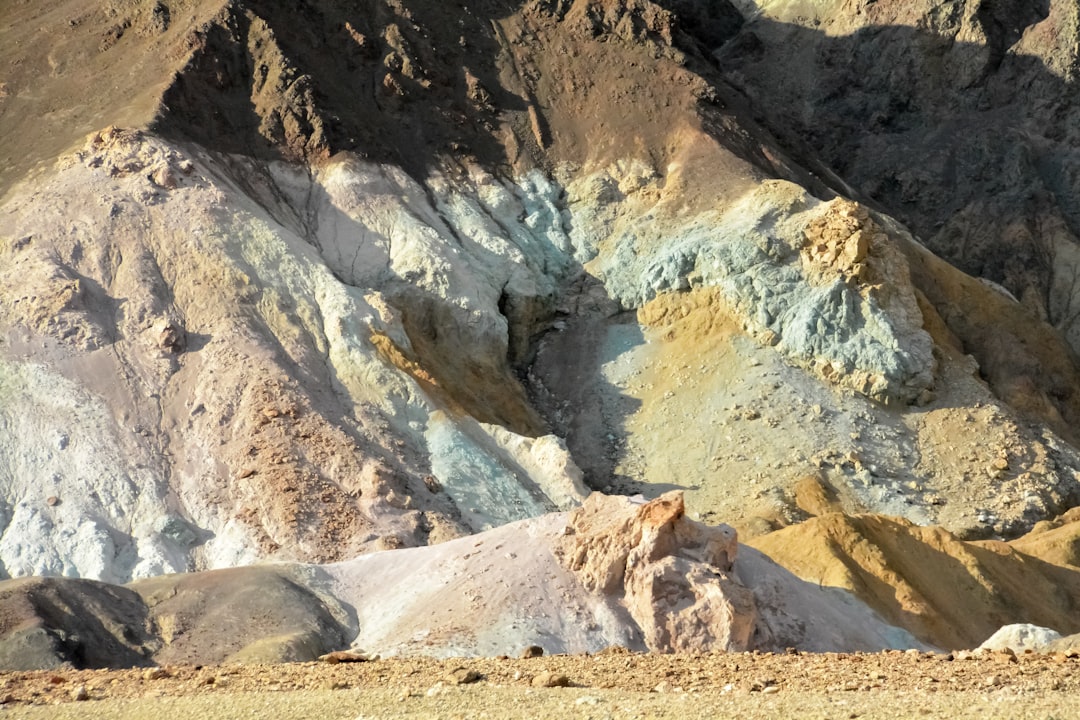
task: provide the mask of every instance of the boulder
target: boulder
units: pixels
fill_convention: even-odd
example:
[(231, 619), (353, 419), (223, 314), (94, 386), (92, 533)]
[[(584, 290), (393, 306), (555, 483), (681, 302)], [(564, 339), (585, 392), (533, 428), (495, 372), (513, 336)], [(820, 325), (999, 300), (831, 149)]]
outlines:
[(648, 503), (598, 494), (591, 495), (581, 507), (570, 514), (565, 535), (556, 544), (555, 552), (563, 564), (575, 573), (587, 590), (621, 598), (644, 634), (645, 643), (651, 650), (667, 652), (709, 648), (737, 651), (748, 650), (757, 616), (752, 593), (731, 573), (737, 550), (736, 532), (729, 525), (707, 526), (686, 517), (682, 493), (674, 490)]

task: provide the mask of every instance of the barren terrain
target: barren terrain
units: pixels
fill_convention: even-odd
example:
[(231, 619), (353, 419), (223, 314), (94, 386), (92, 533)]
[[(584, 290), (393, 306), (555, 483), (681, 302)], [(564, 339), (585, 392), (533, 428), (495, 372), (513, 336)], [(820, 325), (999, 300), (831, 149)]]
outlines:
[[(971, 657), (897, 652), (882, 654), (709, 654), (662, 656), (610, 651), (593, 656), (562, 656), (527, 659), (389, 660), (351, 664), (302, 663), (286, 665), (185, 667), (123, 671), (69, 671), (5, 674), (0, 679), (5, 718), (153, 718), (171, 714), (229, 719), (265, 715), (281, 717), (356, 720), (360, 718), (711, 718), (715, 717), (886, 718), (939, 717), (1060, 719), (1080, 717), (1074, 701), (1080, 689), (1080, 659), (1061, 656), (1016, 656), (994, 653)], [(567, 687), (543, 687), (544, 683), (565, 681)], [(87, 700), (74, 700), (84, 688)]]

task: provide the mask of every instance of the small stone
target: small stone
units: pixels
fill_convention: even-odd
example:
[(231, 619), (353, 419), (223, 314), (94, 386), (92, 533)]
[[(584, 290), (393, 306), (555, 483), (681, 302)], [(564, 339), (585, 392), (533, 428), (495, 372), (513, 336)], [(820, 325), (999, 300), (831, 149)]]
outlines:
[(155, 668), (150, 668), (144, 671), (142, 675), (143, 679), (148, 681), (161, 679), (169, 677), (169, 673), (163, 668), (159, 667), (153, 667)]
[(167, 189), (173, 189), (177, 187), (177, 180), (170, 167), (164, 166), (157, 169), (149, 175), (149, 179), (157, 186)]
[(1014, 651), (1010, 648), (1005, 648), (992, 654), (992, 656), (995, 661), (1001, 663), (1017, 663), (1018, 659)]
[(370, 661), (372, 658), (365, 654), (349, 651), (335, 651), (330, 653), (320, 656), (318, 660), (331, 664), (365, 662)]
[(537, 687), (565, 687), (569, 686), (569, 680), (566, 676), (549, 672), (544, 672), (534, 677), (531, 682), (532, 686)]
[(766, 687), (760, 692), (766, 695), (779, 693), (780, 689), (777, 685), (770, 685)]
[(544, 652), (542, 647), (536, 645), (532, 645), (527, 647), (521, 652), (520, 657), (522, 659), (529, 659), (543, 656)]
[(984, 681), (984, 685), (988, 687), (992, 687), (1000, 685), (1001, 681), (999, 677), (991, 675), (987, 677)]
[(444, 682), (451, 685), (461, 685), (474, 683), (482, 679), (482, 675), (474, 670), (463, 668), (457, 668), (444, 676)]
[(46, 498), (46, 505), (52, 507), (58, 505), (60, 501), (57, 496), (50, 496)]
[(89, 699), (89, 693), (85, 685), (80, 685), (72, 689), (71, 696), (74, 701), (85, 701)]
[(672, 690), (672, 685), (666, 679), (653, 688), (652, 692), (661, 694), (666, 693), (670, 693)]

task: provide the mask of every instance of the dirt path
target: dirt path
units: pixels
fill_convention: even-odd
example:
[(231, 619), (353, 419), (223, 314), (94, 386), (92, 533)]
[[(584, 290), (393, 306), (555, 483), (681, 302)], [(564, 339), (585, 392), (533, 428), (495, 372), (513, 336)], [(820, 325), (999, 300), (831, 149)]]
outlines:
[[(382, 718), (657, 718), (770, 717), (840, 718), (879, 717), (1080, 718), (1080, 658), (992, 654), (970, 658), (910, 653), (791, 655), (719, 654), (695, 656), (661, 656), (610, 652), (594, 656), (565, 656), (520, 660), (398, 660), (332, 665), (313, 663), (265, 666), (182, 667), (115, 671), (66, 671), (0, 674), (1, 718), (240, 718), (257, 717), (337, 719)], [(542, 687), (545, 674), (550, 683), (564, 676), (570, 687)], [(472, 670), (480, 679), (459, 684)]]

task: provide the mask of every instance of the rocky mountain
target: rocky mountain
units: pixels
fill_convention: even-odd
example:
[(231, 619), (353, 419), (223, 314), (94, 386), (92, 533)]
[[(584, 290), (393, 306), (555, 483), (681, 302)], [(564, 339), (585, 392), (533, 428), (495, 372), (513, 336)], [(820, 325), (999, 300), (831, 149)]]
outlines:
[[(1006, 623), (1033, 623), (1076, 634), (1079, 590), (1080, 418), (1077, 134), (1078, 10), (1067, 1), (699, 0), (313, 0), (285, 5), (254, 0), (68, 0), (46, 6), (24, 1), (0, 7), (0, 14), (0, 314), (0, 560), (4, 664), (33, 645), (34, 664), (305, 658), (352, 644), (369, 652), (496, 653), (531, 644), (576, 653), (618, 643), (639, 649), (973, 647)], [(289, 610), (229, 641), (208, 613), (252, 599)], [(92, 643), (69, 617), (97, 616)]]

